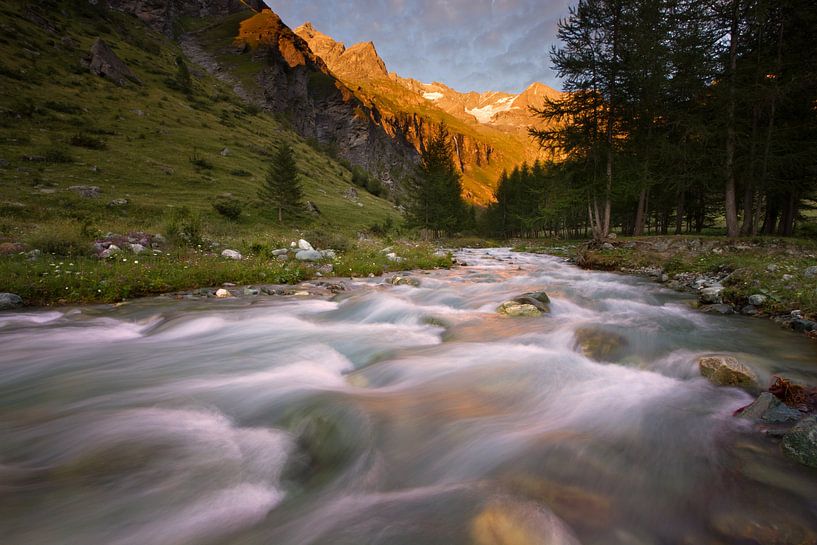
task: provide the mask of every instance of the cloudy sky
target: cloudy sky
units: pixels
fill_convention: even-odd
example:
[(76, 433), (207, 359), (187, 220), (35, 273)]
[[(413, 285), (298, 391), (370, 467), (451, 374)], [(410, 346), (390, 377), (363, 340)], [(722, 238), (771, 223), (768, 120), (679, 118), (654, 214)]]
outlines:
[(559, 84), (551, 70), (547, 54), (555, 39), (557, 21), (567, 15), (568, 7), (576, 0), (264, 0), (292, 29), (309, 20), (319, 30), (348, 45), (362, 41), (373, 41), (390, 71), (426, 82), (439, 81), (461, 91), (481, 91), (490, 90), (518, 92), (537, 80), (559, 89)]

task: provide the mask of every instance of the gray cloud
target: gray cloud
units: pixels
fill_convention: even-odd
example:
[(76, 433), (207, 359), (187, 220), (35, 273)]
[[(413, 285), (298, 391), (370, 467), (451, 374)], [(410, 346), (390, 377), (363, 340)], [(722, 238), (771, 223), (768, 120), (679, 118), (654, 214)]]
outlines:
[(550, 68), (548, 53), (551, 45), (555, 43), (557, 22), (568, 14), (568, 7), (574, 0), (266, 0), (268, 5), (281, 16), (285, 23), (294, 28), (308, 20), (319, 30), (348, 45), (362, 41), (373, 41), (390, 71), (426, 82), (439, 81), (461, 91), (477, 91), (494, 90), (517, 92), (536, 80), (557, 88), (559, 84)]

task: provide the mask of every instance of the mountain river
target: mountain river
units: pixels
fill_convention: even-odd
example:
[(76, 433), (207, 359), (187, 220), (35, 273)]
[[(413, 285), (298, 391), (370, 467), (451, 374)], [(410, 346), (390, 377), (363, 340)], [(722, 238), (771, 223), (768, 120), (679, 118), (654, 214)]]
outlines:
[[(733, 412), (754, 399), (742, 389), (717, 387), (700, 376), (695, 359), (709, 353), (731, 354), (756, 370), (764, 386), (777, 374), (817, 384), (817, 343), (778, 328), (768, 320), (707, 315), (690, 308), (691, 298), (640, 278), (581, 270), (554, 257), (495, 250), (462, 250), (457, 255), (468, 267), (416, 274), (420, 287), (386, 285), (381, 278), (347, 281), (351, 289), (330, 299), (298, 296), (175, 301), (153, 297), (124, 305), (0, 313), (0, 542), (4, 545), (426, 545), (804, 544), (817, 542), (817, 472), (783, 457), (778, 440)], [(552, 312), (538, 318), (509, 318), (494, 312), (500, 302), (535, 289), (549, 293)]]

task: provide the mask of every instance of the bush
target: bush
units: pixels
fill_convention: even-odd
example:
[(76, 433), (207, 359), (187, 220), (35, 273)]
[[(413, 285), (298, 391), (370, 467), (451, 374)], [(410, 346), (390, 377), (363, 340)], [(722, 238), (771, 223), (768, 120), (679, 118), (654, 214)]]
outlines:
[(203, 241), (202, 234), (202, 223), (199, 215), (192, 212), (186, 207), (175, 208), (170, 211), (169, 218), (166, 227), (166, 232), (168, 236), (186, 245), (193, 246), (201, 245)]
[(72, 146), (81, 147), (94, 150), (103, 150), (107, 149), (107, 143), (102, 139), (86, 133), (79, 133), (73, 136), (72, 136), (69, 142)]
[(237, 199), (227, 198), (222, 198), (212, 204), (213, 208), (222, 216), (233, 221), (237, 220), (240, 216), (244, 207)]
[(74, 160), (66, 150), (59, 148), (53, 148), (46, 151), (44, 156), (47, 163), (72, 163)]
[(210, 170), (214, 168), (213, 164), (208, 161), (204, 158), (198, 155), (198, 151), (194, 149), (192, 156), (189, 159), (190, 163), (199, 168)]
[(251, 172), (241, 169), (234, 169), (230, 171), (230, 175), (238, 177), (249, 177), (252, 175)]
[(52, 223), (39, 229), (27, 238), (26, 242), (33, 248), (38, 249), (42, 252), (59, 256), (87, 256), (92, 254), (92, 243), (83, 233), (83, 227), (75, 222), (66, 221), (57, 223)]
[(380, 237), (384, 237), (390, 234), (394, 229), (394, 223), (391, 217), (387, 217), (382, 223), (374, 223), (368, 227), (367, 231), (371, 234)]

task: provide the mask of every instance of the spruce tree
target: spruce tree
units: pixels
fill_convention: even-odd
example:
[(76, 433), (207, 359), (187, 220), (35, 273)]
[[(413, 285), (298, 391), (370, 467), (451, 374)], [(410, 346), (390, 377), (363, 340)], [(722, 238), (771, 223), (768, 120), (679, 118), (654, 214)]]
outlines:
[(462, 197), (461, 175), (457, 170), (452, 158), (453, 152), (446, 127), (441, 126), (437, 134), (432, 137), (421, 152), (421, 159), (417, 174), (410, 183), (410, 201), (407, 213), (410, 226), (432, 231), (436, 234), (445, 233), (450, 235), (462, 227), (468, 217), (468, 212)]
[(283, 221), (283, 217), (285, 213), (289, 216), (298, 215), (303, 209), (303, 191), (299, 179), (299, 173), (292, 147), (288, 142), (283, 142), (273, 157), (263, 186), (259, 191), (259, 199), (266, 205), (276, 208), (279, 223)]

